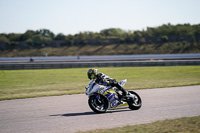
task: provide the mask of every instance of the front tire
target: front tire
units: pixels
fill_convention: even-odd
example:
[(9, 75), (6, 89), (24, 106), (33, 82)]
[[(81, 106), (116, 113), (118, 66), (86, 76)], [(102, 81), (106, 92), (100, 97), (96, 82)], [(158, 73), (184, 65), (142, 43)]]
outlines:
[(134, 98), (127, 102), (128, 104), (130, 109), (132, 110), (136, 110), (140, 109), (142, 105), (142, 101), (140, 97), (137, 93), (133, 91), (129, 91), (130, 94), (134, 96)]
[(108, 102), (106, 98), (102, 95), (99, 95), (99, 96), (98, 100), (96, 95), (93, 95), (89, 97), (88, 102), (89, 105), (92, 110), (97, 113), (105, 113), (107, 111), (108, 107)]

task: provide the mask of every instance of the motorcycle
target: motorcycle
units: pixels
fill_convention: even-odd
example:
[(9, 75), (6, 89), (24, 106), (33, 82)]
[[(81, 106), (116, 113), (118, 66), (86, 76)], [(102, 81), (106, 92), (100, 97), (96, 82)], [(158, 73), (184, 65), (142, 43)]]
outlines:
[[(89, 86), (84, 88), (86, 88), (86, 96), (87, 94), (89, 98), (88, 101), (89, 106), (94, 112), (99, 113), (103, 113), (107, 112), (107, 110), (123, 107), (127, 106), (132, 110), (136, 110), (140, 109), (142, 105), (142, 101), (140, 97), (136, 92), (132, 91), (127, 91), (129, 92), (127, 96), (125, 97), (122, 96), (122, 92), (118, 89), (116, 87), (100, 85), (98, 84), (93, 80), (91, 80), (88, 85)], [(123, 87), (127, 81), (126, 79), (119, 82), (119, 85)]]

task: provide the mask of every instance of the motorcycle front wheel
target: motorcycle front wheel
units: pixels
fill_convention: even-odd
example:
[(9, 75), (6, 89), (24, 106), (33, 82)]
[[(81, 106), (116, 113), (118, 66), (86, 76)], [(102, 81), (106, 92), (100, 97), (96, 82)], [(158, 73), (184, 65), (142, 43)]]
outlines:
[(129, 101), (127, 102), (129, 106), (130, 109), (132, 110), (136, 110), (140, 109), (142, 105), (142, 101), (140, 97), (137, 93), (133, 91), (129, 91), (129, 93), (134, 97)]
[(107, 111), (108, 107), (108, 102), (106, 98), (104, 96), (100, 95), (99, 94), (98, 99), (96, 95), (93, 95), (89, 97), (88, 102), (89, 105), (92, 110), (97, 113), (105, 113)]

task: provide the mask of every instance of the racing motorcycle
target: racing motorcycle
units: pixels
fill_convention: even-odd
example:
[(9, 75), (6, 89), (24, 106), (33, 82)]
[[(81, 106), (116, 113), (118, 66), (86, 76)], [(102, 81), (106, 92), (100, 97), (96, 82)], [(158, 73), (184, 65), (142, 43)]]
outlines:
[[(86, 88), (86, 96), (87, 94), (89, 98), (88, 101), (89, 106), (94, 112), (99, 113), (104, 113), (108, 111), (106, 110), (127, 106), (132, 110), (136, 110), (140, 109), (142, 105), (142, 101), (140, 97), (136, 92), (132, 91), (127, 91), (129, 92), (127, 96), (128, 97), (123, 97), (121, 91), (115, 87), (110, 86), (106, 86), (97, 84), (94, 80), (91, 80), (88, 85), (89, 86), (84, 88)], [(123, 87), (127, 81), (126, 79), (119, 82), (119, 85)]]

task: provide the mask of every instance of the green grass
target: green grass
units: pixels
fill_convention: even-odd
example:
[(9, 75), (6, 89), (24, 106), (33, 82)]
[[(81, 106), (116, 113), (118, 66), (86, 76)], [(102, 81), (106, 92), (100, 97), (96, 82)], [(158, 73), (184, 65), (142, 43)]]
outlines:
[[(84, 93), (87, 85), (89, 81), (87, 78), (87, 72), (88, 68), (75, 68), (73, 69), (54, 69), (32, 70), (10, 70), (0, 71), (0, 100), (11, 99), (23, 98), (36, 97), (58, 95), (71, 94)], [(125, 87), (125, 88), (130, 90), (135, 89), (157, 88), (166, 87), (177, 86), (196, 85), (200, 85), (200, 66), (174, 66), (170, 67), (110, 67), (98, 68), (100, 73), (102, 72), (119, 81), (125, 79), (129, 79)]]
[[(196, 117), (183, 118), (171, 120), (159, 121), (148, 124), (144, 124), (131, 126), (127, 126), (119, 128), (108, 129), (102, 130), (87, 131), (87, 133), (199, 133), (200, 131), (200, 116), (198, 116)], [(82, 133), (84, 132), (80, 132), (78, 133)]]

